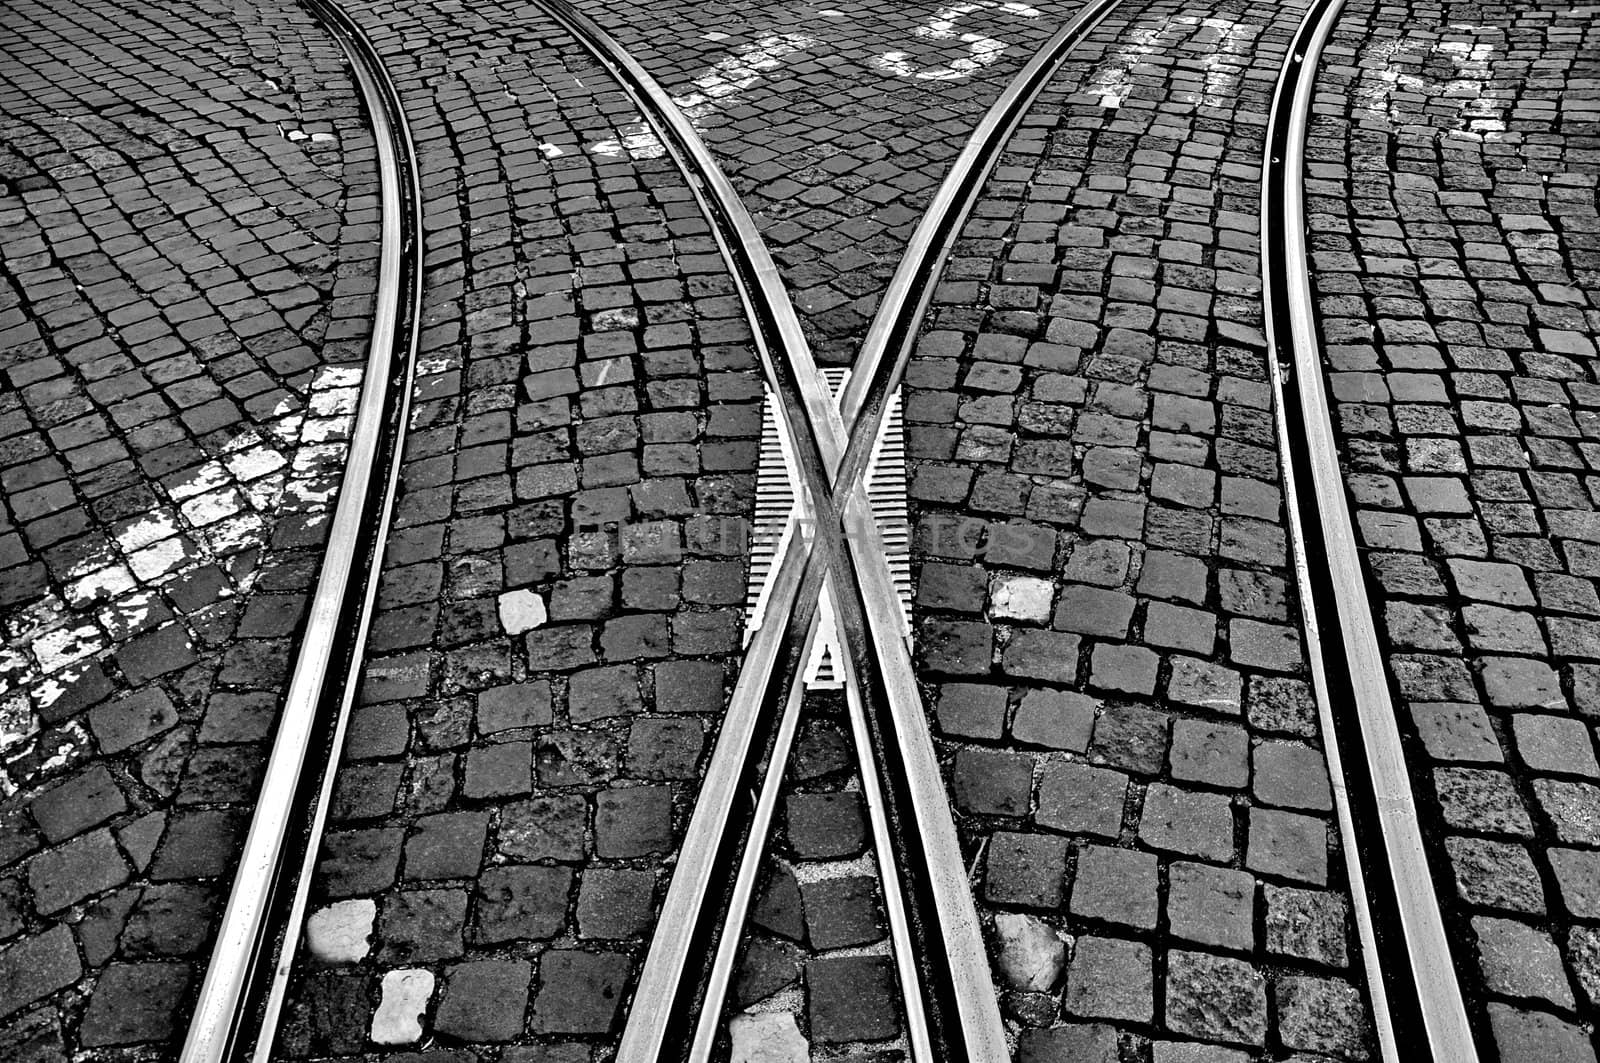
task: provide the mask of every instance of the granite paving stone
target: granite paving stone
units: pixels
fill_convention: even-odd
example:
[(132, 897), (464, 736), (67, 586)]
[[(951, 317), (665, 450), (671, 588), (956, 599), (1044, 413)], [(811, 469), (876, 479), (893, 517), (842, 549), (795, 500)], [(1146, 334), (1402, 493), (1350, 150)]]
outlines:
[(1593, 650), (1596, 570), (1592, 563), (1596, 303), (1593, 298), (1596, 160), (1593, 129), (1561, 119), (1592, 90), (1594, 25), (1552, 4), (1475, 9), (1360, 0), (1342, 13), (1322, 66), (1307, 169), (1312, 268), (1341, 454), (1383, 638), (1406, 653), (1392, 659), (1403, 727), (1417, 743), (1408, 760), (1448, 924), (1475, 930), (1476, 948), (1458, 952), (1485, 1058), (1593, 1058), (1593, 1022), (1573, 1027), (1567, 995), (1581, 977), (1578, 954), (1557, 948), (1594, 915), (1585, 899), (1583, 870), (1595, 843), (1576, 787), (1596, 772), (1592, 705), (1585, 699), (1583, 662)]
[[(939, 689), (939, 739), (964, 845), (983, 856), (978, 897), (984, 915), (1043, 917), (1075, 940), (1059, 1006), (1028, 991), (1004, 993), (1001, 1009), (1021, 1032), (1020, 1059), (1095, 1058), (1089, 1022), (1174, 1059), (1283, 1045), (1295, 1015), (1274, 1004), (1278, 963), (1328, 976), (1358, 967), (1322, 735), (1302, 653), (1261, 328), (1256, 186), (1269, 92), (1299, 10), (1152, 2), (1118, 6), (1063, 65), (1012, 138), (955, 248), (920, 334), (905, 388), (919, 663), (923, 680)], [(1339, 1037), (1304, 1049), (1366, 1052), (1368, 1019), (1358, 982), (1341, 982)], [(1419, 471), (1415, 491), (1430, 498), (1429, 518), (1456, 519), (1458, 494)], [(1045, 529), (1048, 548), (1020, 553), (996, 534), (1002, 522)], [(1264, 888), (1328, 896), (1329, 904), (1281, 902), (1269, 918)], [(1024, 797), (1016, 755), (1030, 757), (1032, 792)], [(964, 522), (989, 531), (987, 540), (950, 533)]]
[(0, 816), (35, 840), (6, 861), (27, 896), (7, 892), (6, 956), (36, 965), (27, 993), (7, 970), (3, 1004), (18, 1035), (0, 1055), (46, 1059), (83, 1051), (175, 1054), (257, 784), (336, 490), (371, 323), (378, 240), (372, 135), (337, 43), (303, 7), (272, 3), (236, 10), (162, 0), (154, 4), (21, 3), (8, 10), (0, 85), (0, 218), (5, 258), (0, 290), (0, 623), (8, 635), (0, 666), (7, 724), (0, 731)]

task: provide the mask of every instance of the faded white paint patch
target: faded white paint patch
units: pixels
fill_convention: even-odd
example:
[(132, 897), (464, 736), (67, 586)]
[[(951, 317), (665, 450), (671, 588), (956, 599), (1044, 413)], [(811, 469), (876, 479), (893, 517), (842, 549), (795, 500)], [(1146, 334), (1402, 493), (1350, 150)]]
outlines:
[(225, 454), (222, 460), (239, 481), (250, 482), (268, 478), (287, 468), (289, 463), (279, 452), (257, 440), (247, 449)]
[(157, 593), (152, 589), (140, 588), (119, 599), (99, 615), (98, 619), (107, 636), (107, 649), (113, 649), (133, 635), (154, 626), (153, 620), (157, 601)]
[[(1163, 50), (1184, 36), (1204, 49), (1201, 61), (1201, 87), (1199, 91), (1183, 90), (1174, 93), (1174, 99), (1209, 107), (1222, 106), (1235, 95), (1252, 40), (1260, 31), (1260, 26), (1221, 17), (1178, 16), (1161, 20), (1160, 24), (1138, 27), (1127, 34), (1127, 43), (1112, 51), (1090, 76), (1084, 92), (1099, 97), (1101, 107), (1118, 108), (1132, 93), (1134, 74), (1149, 56)], [(1168, 76), (1164, 69), (1155, 76)]]
[(649, 127), (641, 123), (634, 123), (618, 127), (622, 132), (621, 138), (610, 138), (592, 143), (588, 149), (590, 153), (611, 157), (621, 157), (625, 155), (636, 160), (661, 158), (667, 153), (664, 145)]
[(766, 36), (739, 48), (734, 55), (726, 57), (693, 82), (693, 91), (673, 98), (697, 128), (701, 128), (704, 120), (717, 112), (735, 97), (761, 80), (768, 72), (778, 68), (788, 56), (813, 47), (819, 43), (817, 38), (804, 34), (791, 33)]
[[(696, 129), (702, 129), (706, 120), (727, 106), (734, 98), (781, 64), (787, 56), (818, 44), (817, 38), (802, 34), (781, 34), (767, 36), (739, 48), (692, 82), (693, 90), (672, 98)], [(665, 146), (648, 126), (642, 123), (631, 123), (618, 127), (619, 136), (593, 142), (585, 148), (589, 153), (611, 158), (629, 157), (638, 160), (660, 158), (666, 154)], [(730, 35), (713, 31), (703, 35), (706, 40), (727, 40)]]
[(112, 563), (87, 574), (67, 584), (63, 590), (67, 603), (76, 609), (81, 609), (95, 602), (115, 598), (132, 589), (136, 584), (133, 574), (124, 563)]
[(339, 415), (353, 415), (359, 402), (360, 396), (360, 387), (333, 387), (313, 394), (308, 405), (308, 413), (320, 417), (327, 417)]
[(178, 531), (173, 514), (166, 509), (156, 509), (150, 515), (134, 518), (120, 525), (120, 530), (114, 532), (114, 538), (123, 551), (130, 554), (177, 535)]
[(31, 708), (27, 697), (22, 694), (13, 694), (0, 699), (0, 749), (5, 749), (35, 734), (39, 730), (38, 720)]
[(153, 582), (181, 567), (190, 556), (182, 538), (173, 537), (128, 555), (128, 563), (136, 578), (143, 582)]
[[(30, 765), (30, 775), (22, 780), (45, 777), (86, 760), (89, 750), (88, 732), (74, 720), (44, 736), (33, 751), (34, 759)], [(0, 797), (12, 796), (18, 790), (18, 782), (7, 772), (0, 772)]]
[[(1435, 41), (1431, 45), (1413, 38), (1392, 38), (1373, 42), (1362, 52), (1362, 74), (1355, 91), (1355, 113), (1379, 119), (1396, 126), (1424, 127), (1430, 125), (1425, 102), (1441, 99), (1458, 101), (1453, 128), (1435, 130), (1438, 136), (1473, 140), (1494, 139), (1507, 130), (1506, 115), (1515, 93), (1491, 88), (1495, 44), (1477, 39), (1480, 35), (1501, 33), (1493, 27), (1454, 23), (1448, 29), (1467, 38)], [(1426, 73), (1441, 57), (1453, 73), (1443, 80)], [(1414, 94), (1421, 100), (1406, 99)]]
[[(157, 484), (167, 500), (145, 513), (112, 526), (108, 539), (62, 575), (62, 595), (49, 594), (0, 618), (8, 648), (0, 654), (0, 752), (38, 733), (38, 712), (57, 701), (83, 673), (81, 662), (116, 651), (133, 636), (171, 622), (172, 613), (158, 589), (194, 571), (265, 544), (276, 514), (293, 510), (312, 528), (325, 524), (327, 508), (339, 487), (363, 372), (349, 365), (319, 368), (308, 390), (310, 404), (324, 415), (305, 419), (294, 398), (283, 399), (265, 423), (241, 427), (215, 457)], [(250, 589), (254, 572), (224, 580), (217, 593), (224, 599)]]
[(1119, 107), (1132, 92), (1131, 72), (1147, 57), (1156, 51), (1160, 28), (1146, 26), (1132, 29), (1127, 33), (1127, 43), (1116, 49), (1090, 76), (1084, 90), (1087, 95), (1099, 97), (1100, 106), (1108, 108)]
[(167, 489), (169, 496), (176, 501), (181, 501), (226, 485), (229, 481), (228, 471), (221, 463), (207, 462), (196, 468), (185, 479), (169, 485)]
[(194, 497), (179, 505), (180, 513), (191, 526), (204, 527), (237, 514), (246, 507), (244, 496), (234, 486), (228, 485)]
[(104, 643), (100, 630), (91, 623), (81, 623), (75, 626), (58, 628), (41, 634), (32, 643), (32, 653), (39, 663), (40, 669), (46, 674), (57, 671), (92, 655), (101, 649)]
[[(976, 33), (959, 34), (959, 40), (967, 45), (969, 53), (942, 65), (918, 67), (912, 63), (909, 52), (902, 50), (884, 52), (868, 61), (870, 65), (881, 71), (898, 77), (929, 81), (953, 81), (972, 77), (978, 70), (995, 62), (1007, 48), (1006, 42)], [(913, 35), (924, 40), (939, 41), (957, 38), (955, 23), (961, 18), (983, 9), (996, 9), (1022, 18), (1037, 18), (1041, 12), (1031, 6), (1016, 2), (999, 3), (994, 0), (973, 1), (939, 8), (927, 22), (913, 30)]]

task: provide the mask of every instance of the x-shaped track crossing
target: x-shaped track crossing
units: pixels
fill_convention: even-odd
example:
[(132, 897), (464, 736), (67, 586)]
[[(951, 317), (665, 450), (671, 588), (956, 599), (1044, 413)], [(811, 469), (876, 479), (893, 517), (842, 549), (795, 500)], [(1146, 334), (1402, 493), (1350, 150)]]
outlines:
[(745, 207), (690, 123), (659, 84), (609, 35), (563, 0), (544, 0), (542, 5), (619, 78), (689, 182), (730, 266), (749, 315), (778, 420), (797, 457), (802, 484), (773, 568), (764, 619), (751, 639), (695, 808), (616, 1058), (623, 1063), (651, 1063), (680, 1056), (709, 1059), (800, 711), (800, 669), (817, 635), (820, 595), (828, 593), (841, 628), (847, 704), (882, 881), (913, 1060), (944, 1058), (1000, 1063), (1009, 1056), (983, 940), (913, 664), (911, 645), (864, 482), (889, 396), (897, 386), (944, 260), (1010, 132), (1071, 49), (1114, 5), (1114, 0), (1089, 2), (1034, 55), (980, 122), (923, 216), (870, 326), (848, 385), (836, 401), (822, 379), (772, 259)]

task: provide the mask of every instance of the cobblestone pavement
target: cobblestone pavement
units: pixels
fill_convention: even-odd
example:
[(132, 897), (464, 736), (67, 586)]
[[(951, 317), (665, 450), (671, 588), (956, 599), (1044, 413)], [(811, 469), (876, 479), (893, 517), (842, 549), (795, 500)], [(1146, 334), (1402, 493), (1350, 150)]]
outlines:
[[(945, 270), (906, 382), (918, 664), (1019, 1061), (1363, 1061), (1377, 1056), (1288, 555), (1264, 356), (1257, 233), (1259, 163), (1270, 95), (1302, 4), (1126, 0), (1071, 59), (1022, 124)], [(606, 71), (528, 4), (368, 0), (350, 5), (399, 83), (421, 154), (426, 239), (423, 349), (401, 488), (364, 675), (277, 1053), (281, 1058), (560, 1063), (610, 1059), (740, 653), (763, 392), (743, 310), (685, 183)], [(311, 585), (367, 332), (376, 234), (369, 134), (333, 44), (299, 6), (18, 2), (0, 33), (0, 503), (0, 1059), (173, 1058)], [(1593, 1061), (1600, 992), (1600, 524), (1600, 383), (1592, 379), (1600, 325), (1600, 7), (1350, 0), (1320, 74), (1309, 171), (1316, 281), (1338, 426), (1441, 888), (1483, 1045), (1503, 1060)], [(766, 4), (583, 4), (660, 78), (711, 144), (763, 229), (822, 361), (848, 364), (914, 224), (983, 110), (1076, 3)], [(878, 878), (842, 694), (811, 690), (727, 1015), (732, 1058), (763, 1042), (782, 1059), (899, 1060), (906, 1049)]]
[(1306, 680), (1265, 375), (1257, 246), (1259, 158), (1274, 78), (1303, 7), (1151, 0), (1122, 4), (1072, 59), (1017, 132), (945, 274), (906, 382), (920, 664), (947, 755), (949, 784), (986, 915), (1007, 1017), (1021, 1026), (1020, 1059), (1156, 1059), (1369, 1058), (1375, 1053), (1319, 728)]
[(43, 1061), (137, 1045), (172, 1045), (228, 883), (233, 839), (249, 807), (322, 533), (318, 521), (334, 485), (370, 313), (374, 237), (370, 138), (332, 41), (294, 4), (215, 6), (167, 0), (133, 4), (9, 3), (0, 37), (0, 228), (5, 263), (0, 278), (0, 819), (0, 1058)]
[[(1020, 67), (1080, 5), (1064, 2), (895, 3), (883, 1), (772, 5), (751, 0), (637, 2), (581, 5), (637, 56), (686, 111), (723, 164), (773, 251), (819, 362), (849, 365), (884, 289), (928, 200), (981, 116)], [(650, 151), (654, 138), (641, 128), (630, 131), (639, 146)]]
[(358, 7), (398, 82), (421, 154), (426, 234), (423, 357), (395, 524), (384, 567), (360, 706), (354, 715), (280, 1053), (290, 1059), (428, 1044), (544, 1045), (500, 1052), (501, 1060), (576, 1060), (616, 1042), (620, 1013), (652, 929), (740, 639), (762, 389), (742, 307), (683, 177), (657, 153), (612, 150), (640, 119), (625, 96), (555, 25), (522, 4)]
[(811, 690), (805, 695), (801, 728), (786, 776), (779, 820), (760, 893), (742, 937), (740, 962), (725, 1012), (728, 1052), (740, 1060), (758, 1043), (810, 1043), (817, 1059), (850, 1058), (849, 1053), (905, 1051), (904, 1013), (884, 911), (883, 886), (861, 787), (861, 779), (842, 690)]
[(1465, 967), (1478, 973), (1472, 1004), (1482, 1040), (1504, 1060), (1593, 1061), (1600, 988), (1600, 777), (1594, 734), (1600, 711), (1600, 478), (1600, 389), (1595, 375), (1600, 293), (1600, 8), (1552, 4), (1398, 4), (1351, 0), (1323, 66), (1308, 177), (1321, 324), (1349, 488), (1390, 658), (1441, 896)]

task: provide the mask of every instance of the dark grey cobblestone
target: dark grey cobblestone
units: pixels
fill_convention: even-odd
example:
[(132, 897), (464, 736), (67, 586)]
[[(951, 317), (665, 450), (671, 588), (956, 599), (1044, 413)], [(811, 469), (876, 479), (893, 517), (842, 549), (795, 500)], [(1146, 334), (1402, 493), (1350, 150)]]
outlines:
[[(1297, 10), (1143, 0), (1109, 19), (1022, 126), (945, 273), (908, 382), (919, 660), (1020, 1060), (1370, 1059), (1372, 1046), (1319, 729), (1305, 681), (1263, 368), (1254, 210), (1266, 99)], [(525, 7), (360, 5), (400, 79), (423, 149), (428, 267), (425, 348), (401, 505), (282, 1048), (288, 1058), (604, 1059), (619, 1030), (737, 654), (761, 390), (740, 307), (683, 184), (610, 79)], [(300, 11), (216, 15), (173, 4), (133, 12), (23, 6), (28, 33), (6, 27), (0, 198), (6, 270), (0, 297), (0, 600), (10, 644), (0, 676), (0, 1056), (154, 1058), (181, 1030), (292, 648), (353, 381), (336, 370), (361, 351), (373, 233), (362, 124), (331, 48)], [(1483, 1033), (1505, 1059), (1591, 1060), (1600, 981), (1599, 545), (1593, 472), (1596, 251), (1593, 20), (1562, 8), (1353, 2), (1326, 65), (1310, 175), (1323, 322), (1351, 485), (1447, 890)], [(1070, 6), (857, 4), (774, 14), (739, 2), (594, 8), (680, 98), (757, 214), (822, 359), (847, 363), (930, 192), (981, 111)], [(730, 1005), (731, 1025), (780, 1015), (826, 1059), (892, 1057), (904, 1047), (874, 856), (840, 703), (813, 693)]]
[[(359, 945), (329, 952), (332, 933), (311, 932), (301, 948), (280, 1049), (286, 1059), (452, 1047), (505, 1059), (586, 1058), (614, 1047), (718, 720), (742, 625), (745, 540), (753, 493), (762, 392), (747, 325), (706, 225), (670, 160), (619, 148), (639, 118), (607, 73), (527, 5), (356, 5), (399, 85), (421, 156), (426, 235), (423, 348), (393, 536), (387, 551), (364, 681), (337, 785), (343, 797), (319, 861), (312, 911)], [(353, 987), (350, 1008), (330, 1007), (329, 973)]]
[(1593, 1061), (1597, 1042), (1588, 934), (1600, 916), (1593, 899), (1600, 840), (1596, 833), (1595, 665), (1600, 635), (1595, 559), (1600, 421), (1595, 341), (1600, 332), (1599, 129), (1594, 101), (1600, 31), (1590, 14), (1554, 4), (1392, 4), (1358, 0), (1347, 6), (1324, 63), (1307, 173), (1314, 271), (1336, 420), (1350, 493), (1399, 692), (1401, 724), (1415, 739), (1410, 765), (1421, 793), (1447, 918), (1452, 927), (1486, 1058)]
[[(1120, 6), (1068, 62), (1014, 137), (944, 275), (906, 380), (920, 662), (946, 753), (951, 791), (997, 963), (1003, 1010), (1025, 1060), (1371, 1058), (1374, 1050), (1323, 752), (1300, 646), (1264, 362), (1256, 230), (1261, 142), (1272, 83), (1300, 10), (1150, 2)], [(1040, 976), (1023, 959), (1050, 955), (1049, 940), (1064, 942), (1066, 953)]]
[(317, 560), (370, 322), (376, 237), (371, 140), (337, 46), (298, 4), (233, 9), (163, 0), (150, 4), (13, 3), (0, 33), (0, 235), (0, 628), (0, 952), (0, 1058), (174, 1058), (212, 935), (287, 673), (291, 644)]
[(818, 688), (804, 694), (800, 730), (785, 778), (785, 793), (752, 917), (742, 935), (738, 981), (725, 1013), (729, 1036), (718, 1048), (729, 1055), (750, 1051), (756, 1042), (740, 1028), (760, 1012), (772, 1013), (809, 1041), (819, 1058), (834, 1058), (824, 1053), (899, 1052), (905, 1049), (903, 1013), (884, 910), (883, 885), (872, 840), (842, 690)]
[(746, 0), (676, 2), (580, 5), (629, 48), (685, 109), (719, 159), (764, 233), (820, 362), (849, 364), (913, 229), (943, 174), (983, 113), (1011, 76), (1076, 8), (1064, 3), (901, 4), (869, 0), (781, 9)]

